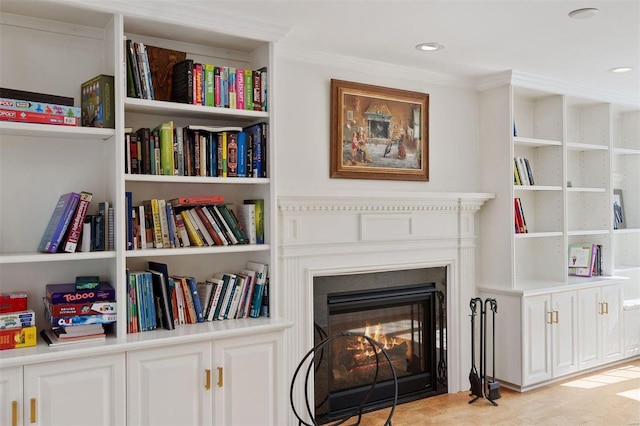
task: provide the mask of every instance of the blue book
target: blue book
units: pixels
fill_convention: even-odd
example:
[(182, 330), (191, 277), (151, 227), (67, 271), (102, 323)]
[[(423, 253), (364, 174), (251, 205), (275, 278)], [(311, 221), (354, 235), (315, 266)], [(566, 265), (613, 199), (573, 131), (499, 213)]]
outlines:
[(195, 278), (186, 276), (186, 280), (188, 285), (191, 292), (197, 319), (198, 322), (205, 322), (203, 308), (201, 303), (197, 288), (197, 283)]
[(75, 192), (71, 192), (61, 195), (57, 203), (51, 216), (40, 243), (38, 247), (38, 251), (43, 252), (56, 253), (60, 245), (74, 213), (80, 198), (80, 194)]
[(247, 135), (244, 131), (238, 133), (237, 160), (238, 158), (237, 171), (237, 177), (247, 177)]

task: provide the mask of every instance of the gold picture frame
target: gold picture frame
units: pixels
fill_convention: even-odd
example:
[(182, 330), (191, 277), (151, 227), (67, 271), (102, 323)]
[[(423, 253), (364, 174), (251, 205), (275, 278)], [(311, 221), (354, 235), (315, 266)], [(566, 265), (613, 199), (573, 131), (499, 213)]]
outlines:
[(331, 79), (331, 121), (330, 178), (340, 178), (422, 181), (429, 181), (429, 94)]

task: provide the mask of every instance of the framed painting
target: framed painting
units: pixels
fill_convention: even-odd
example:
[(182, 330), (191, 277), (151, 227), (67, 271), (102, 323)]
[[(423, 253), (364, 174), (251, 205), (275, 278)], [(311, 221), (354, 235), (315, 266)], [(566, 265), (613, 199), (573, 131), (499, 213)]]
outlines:
[(429, 94), (331, 79), (331, 115), (330, 178), (336, 178), (429, 181)]

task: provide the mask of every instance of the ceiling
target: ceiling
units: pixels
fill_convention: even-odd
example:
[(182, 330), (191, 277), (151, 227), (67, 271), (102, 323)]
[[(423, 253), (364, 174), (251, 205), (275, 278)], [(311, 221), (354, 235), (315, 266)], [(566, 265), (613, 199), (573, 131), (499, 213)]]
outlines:
[[(284, 48), (307, 49), (323, 54), (334, 54), (425, 70), (429, 72), (464, 78), (478, 78), (501, 71), (512, 70), (542, 78), (614, 94), (640, 104), (640, 1), (566, 1), (512, 0), (494, 1), (480, 0), (414, 1), (394, 0), (378, 1), (334, 0), (313, 1), (307, 0), (237, 0), (229, 1), (181, 0), (187, 3), (226, 13), (243, 15), (251, 19), (286, 26), (291, 30), (277, 43)], [(567, 14), (572, 10), (587, 7), (599, 8), (599, 14), (589, 19), (570, 19)], [(433, 52), (422, 52), (415, 49), (416, 45), (425, 42), (441, 42), (446, 48)], [(624, 74), (613, 74), (606, 70), (621, 66), (632, 66), (634, 71)]]

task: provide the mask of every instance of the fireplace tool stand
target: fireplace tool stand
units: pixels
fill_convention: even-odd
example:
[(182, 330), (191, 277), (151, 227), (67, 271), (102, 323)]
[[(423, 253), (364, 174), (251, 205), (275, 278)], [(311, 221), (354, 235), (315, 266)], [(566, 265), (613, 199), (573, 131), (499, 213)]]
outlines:
[[(481, 398), (485, 397), (492, 405), (497, 406), (496, 400), (501, 398), (500, 389), (500, 384), (495, 378), (495, 316), (497, 312), (497, 300), (488, 297), (484, 302), (481, 298), (472, 298), (470, 302), (471, 316), (471, 348), (472, 366), (469, 374), (470, 386), (470, 395), (475, 397), (468, 403), (470, 404)], [(492, 371), (491, 382), (487, 376), (487, 356), (486, 352), (487, 348), (487, 325), (488, 321), (486, 317), (489, 310), (492, 312)], [(475, 322), (475, 318), (478, 313), (478, 308), (480, 317), (479, 335), (479, 339), (480, 348), (479, 352), (480, 364), (480, 371), (476, 368), (475, 337), (476, 327)]]
[[(303, 358), (297, 367), (293, 376), (290, 387), (290, 403), (294, 414), (299, 421), (298, 425), (313, 426), (318, 426), (310, 402), (309, 394), (310, 374), (314, 364), (319, 362), (318, 357), (322, 357), (324, 349), (329, 343), (338, 338), (349, 336), (349, 337), (356, 336), (366, 340), (374, 350), (376, 358), (376, 368), (373, 382), (367, 394), (359, 406), (352, 412), (347, 414), (341, 419), (340, 419), (329, 426), (336, 426), (344, 423), (357, 414), (357, 422), (353, 425), (359, 425), (361, 421), (364, 408), (375, 388), (378, 382), (378, 377), (380, 362), (379, 354), (383, 354), (388, 364), (393, 376), (394, 390), (393, 404), (390, 408), (390, 412), (383, 426), (392, 426), (391, 420), (395, 411), (398, 398), (398, 380), (396, 372), (391, 359), (380, 343), (368, 336), (362, 333), (350, 332), (342, 332), (324, 339), (307, 353)], [(304, 392), (306, 407), (306, 414), (312, 423), (306, 423), (296, 409), (294, 401), (294, 389), (298, 374), (306, 362), (308, 363), (304, 384)]]

